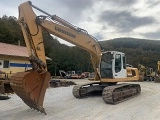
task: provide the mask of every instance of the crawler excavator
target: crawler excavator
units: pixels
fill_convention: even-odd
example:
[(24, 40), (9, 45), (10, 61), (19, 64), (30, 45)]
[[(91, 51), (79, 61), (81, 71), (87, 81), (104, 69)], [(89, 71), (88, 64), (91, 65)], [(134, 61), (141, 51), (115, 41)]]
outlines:
[[(11, 78), (11, 85), (16, 94), (31, 108), (39, 111), (45, 114), (46, 113), (43, 107), (43, 103), (46, 89), (50, 78), (50, 74), (47, 70), (45, 56), (43, 40), (42, 33), (42, 29), (46, 30), (50, 33), (75, 45), (85, 50), (90, 53), (91, 59), (95, 73), (95, 81), (91, 83), (81, 85), (77, 85), (73, 87), (73, 95), (77, 98), (81, 98), (85, 96), (89, 93), (95, 91), (102, 91), (102, 98), (106, 103), (115, 104), (137, 95), (141, 93), (141, 89), (139, 84), (128, 84), (130, 83), (115, 84), (118, 82), (125, 82), (139, 80), (138, 72), (138, 68), (126, 68), (126, 63), (125, 54), (120, 52), (114, 51), (110, 51), (102, 52), (100, 46), (95, 38), (87, 33), (85, 30), (75, 26), (71, 24), (59, 17), (55, 15), (51, 15), (46, 12), (35, 6), (29, 1), (22, 3), (19, 7), (19, 16), (18, 21), (21, 27), (28, 51), (29, 55), (29, 60), (32, 65), (32, 69), (26, 72), (22, 72), (14, 74)], [(36, 9), (45, 15), (38, 16), (37, 17), (32, 8)]]

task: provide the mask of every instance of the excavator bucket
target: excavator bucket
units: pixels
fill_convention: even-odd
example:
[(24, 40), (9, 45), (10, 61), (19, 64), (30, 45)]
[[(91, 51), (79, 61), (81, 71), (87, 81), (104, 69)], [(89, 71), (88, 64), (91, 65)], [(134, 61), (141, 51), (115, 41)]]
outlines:
[(43, 103), (46, 90), (46, 89), (48, 86), (49, 81), (51, 77), (49, 72), (39, 73), (37, 71), (33, 71), (34, 70), (30, 71), (24, 72), (19, 72), (17, 73), (12, 76), (10, 82), (11, 86), (14, 91), (24, 102), (26, 104), (32, 109), (34, 109), (43, 113), (46, 114), (46, 113), (43, 107)]

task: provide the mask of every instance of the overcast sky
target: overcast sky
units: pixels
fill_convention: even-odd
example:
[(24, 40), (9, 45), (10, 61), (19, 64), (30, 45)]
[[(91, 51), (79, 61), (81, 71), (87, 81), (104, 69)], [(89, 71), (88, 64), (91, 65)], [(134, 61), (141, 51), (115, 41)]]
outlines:
[[(149, 39), (156, 40), (160, 40), (160, 0), (32, 0), (32, 4), (51, 14), (55, 14), (60, 17), (73, 24), (74, 25), (84, 29), (88, 31), (88, 33), (92, 35), (98, 39), (99, 40), (106, 40), (121, 37), (129, 37)], [(3, 15), (12, 16), (18, 17), (18, 6), (22, 3), (27, 1), (23, 0), (0, 0), (0, 16), (2, 17)]]

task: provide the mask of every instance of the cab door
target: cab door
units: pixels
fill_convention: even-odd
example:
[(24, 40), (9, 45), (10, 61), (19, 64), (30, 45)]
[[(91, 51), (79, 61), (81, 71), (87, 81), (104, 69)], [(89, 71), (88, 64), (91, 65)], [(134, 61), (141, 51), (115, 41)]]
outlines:
[(125, 78), (126, 76), (126, 68), (125, 64), (126, 66), (125, 59), (125, 54), (123, 53), (117, 52), (119, 53), (115, 53), (114, 60), (114, 65), (113, 69), (115, 70), (113, 70), (114, 72), (113, 76), (114, 74), (114, 78)]
[(112, 79), (113, 77), (113, 71), (112, 73), (113, 67), (113, 53), (111, 52), (106, 52), (102, 54), (102, 56), (100, 66), (100, 70), (101, 78), (107, 78)]

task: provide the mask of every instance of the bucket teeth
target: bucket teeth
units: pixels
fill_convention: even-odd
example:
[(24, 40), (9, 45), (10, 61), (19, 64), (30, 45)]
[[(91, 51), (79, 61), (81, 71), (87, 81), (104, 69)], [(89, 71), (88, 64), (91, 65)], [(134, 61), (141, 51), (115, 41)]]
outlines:
[(50, 81), (50, 76), (49, 72), (44, 72), (46, 73), (41, 74), (35, 71), (30, 71), (26, 72), (21, 72), (17, 73), (11, 77), (11, 86), (14, 91), (24, 102), (27, 105), (32, 109), (39, 111), (42, 113), (46, 114), (45, 109), (43, 107), (44, 96), (46, 91), (46, 89), (48, 85), (49, 79)]

